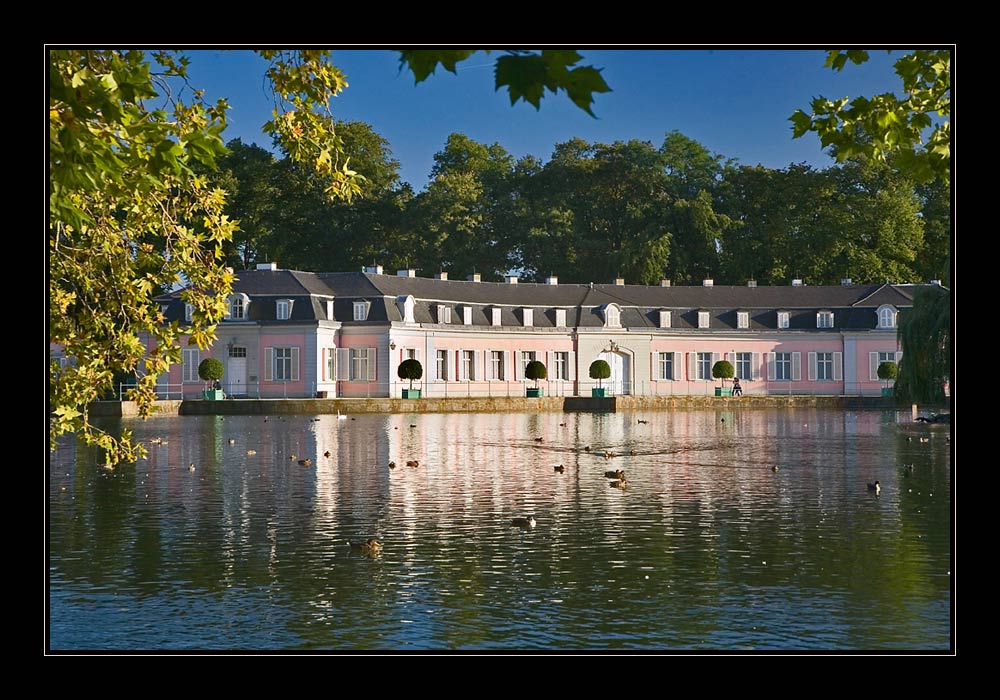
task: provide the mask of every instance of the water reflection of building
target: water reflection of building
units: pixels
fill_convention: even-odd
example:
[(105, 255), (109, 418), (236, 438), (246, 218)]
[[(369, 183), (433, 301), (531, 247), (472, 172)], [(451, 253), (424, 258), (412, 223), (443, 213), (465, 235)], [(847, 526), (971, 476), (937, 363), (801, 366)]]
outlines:
[[(504, 283), (448, 280), (443, 273), (435, 279), (418, 278), (412, 269), (386, 276), (379, 265), (358, 273), (311, 273), (283, 270), (270, 263), (238, 274), (225, 319), (218, 327), (218, 340), (209, 353), (225, 362), (224, 388), (230, 395), (255, 397), (398, 396), (410, 384), (397, 379), (397, 368), (404, 359), (420, 360), (425, 375), (413, 385), (427, 396), (521, 396), (534, 382), (525, 379), (525, 367), (534, 359), (547, 366), (547, 378), (538, 385), (549, 395), (587, 395), (597, 383), (588, 376), (589, 365), (598, 358), (608, 361), (612, 376), (602, 383), (611, 393), (653, 395), (710, 394), (717, 383), (710, 374), (715, 361), (729, 359), (748, 394), (878, 394), (883, 386), (876, 373), (881, 361), (899, 361), (896, 327), (898, 312), (911, 306), (916, 285), (874, 284), (806, 287), (797, 279), (788, 287), (726, 286), (671, 286), (665, 279), (660, 286), (613, 284), (561, 284), (553, 277), (544, 284), (524, 284), (511, 277)], [(196, 395), (202, 388), (196, 369), (204, 354), (186, 346), (182, 362), (161, 379), (163, 395)], [(165, 319), (182, 323), (192, 314), (180, 290), (159, 298)]]

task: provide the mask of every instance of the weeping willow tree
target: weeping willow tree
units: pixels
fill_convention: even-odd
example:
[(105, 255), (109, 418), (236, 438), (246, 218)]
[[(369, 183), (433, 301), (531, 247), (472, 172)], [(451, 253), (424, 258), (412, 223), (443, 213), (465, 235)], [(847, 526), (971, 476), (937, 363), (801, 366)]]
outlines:
[(904, 403), (941, 403), (944, 399), (944, 384), (951, 381), (951, 318), (950, 313), (951, 291), (943, 288), (926, 288), (918, 291), (914, 298), (914, 306), (900, 314), (899, 331), (902, 353), (902, 357), (895, 386), (895, 395)]

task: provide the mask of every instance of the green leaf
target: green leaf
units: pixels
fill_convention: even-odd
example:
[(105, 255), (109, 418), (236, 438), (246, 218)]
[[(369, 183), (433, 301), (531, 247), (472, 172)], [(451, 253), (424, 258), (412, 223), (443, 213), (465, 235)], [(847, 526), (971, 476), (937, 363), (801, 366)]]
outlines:
[(495, 76), (495, 85), (497, 90), (504, 86), (508, 86), (511, 104), (515, 104), (518, 99), (522, 99), (539, 109), (547, 74), (547, 64), (539, 55), (517, 56), (508, 56), (499, 57), (496, 63)]
[(400, 51), (400, 68), (407, 67), (411, 70), (415, 78), (415, 83), (420, 83), (435, 72), (436, 68), (439, 64), (452, 73), (457, 74), (456, 65), (474, 54), (475, 50), (411, 50), (407, 51)]
[(809, 132), (812, 125), (812, 120), (809, 115), (805, 114), (802, 110), (798, 110), (788, 119), (793, 122), (793, 138), (799, 138), (808, 132)]

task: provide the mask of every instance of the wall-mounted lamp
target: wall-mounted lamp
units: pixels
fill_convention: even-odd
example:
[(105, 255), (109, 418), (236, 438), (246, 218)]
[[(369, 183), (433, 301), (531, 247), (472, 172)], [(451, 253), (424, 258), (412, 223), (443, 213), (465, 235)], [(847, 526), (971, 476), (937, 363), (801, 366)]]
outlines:
[(389, 346), (391, 350), (395, 350), (396, 348), (396, 346), (394, 342), (390, 342), (390, 344)]

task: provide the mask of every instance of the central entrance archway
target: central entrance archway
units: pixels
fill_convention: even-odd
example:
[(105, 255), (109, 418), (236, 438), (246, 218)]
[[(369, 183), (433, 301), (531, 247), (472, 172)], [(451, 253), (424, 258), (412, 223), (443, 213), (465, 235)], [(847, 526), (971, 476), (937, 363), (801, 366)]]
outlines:
[(609, 389), (609, 393), (613, 395), (626, 395), (630, 394), (630, 356), (621, 352), (604, 351), (597, 358), (606, 361), (611, 369), (611, 377), (603, 383)]

